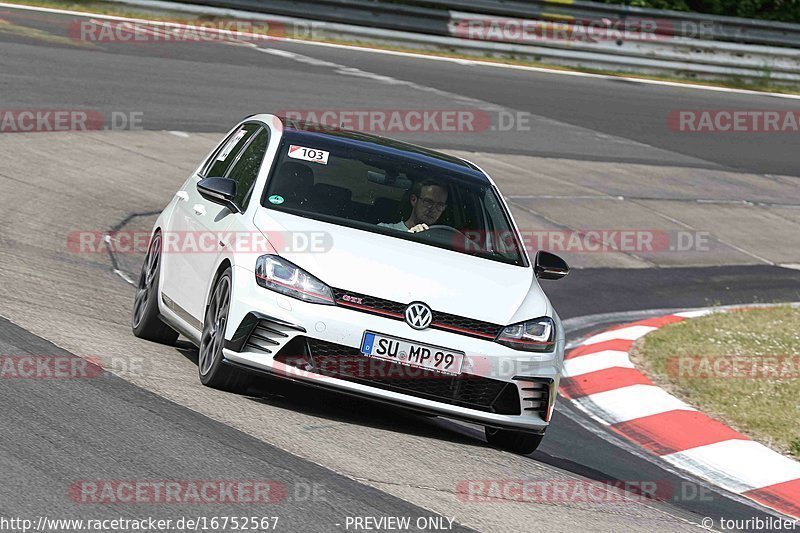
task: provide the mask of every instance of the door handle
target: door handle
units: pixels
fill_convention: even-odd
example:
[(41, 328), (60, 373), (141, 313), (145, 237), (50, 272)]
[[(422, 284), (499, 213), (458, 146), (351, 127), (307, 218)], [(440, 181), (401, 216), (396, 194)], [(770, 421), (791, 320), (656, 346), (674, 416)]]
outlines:
[(179, 201), (188, 201), (189, 197), (189, 195), (187, 191), (181, 190), (176, 193), (175, 196)]
[(198, 215), (201, 216), (206, 214), (206, 210), (204, 206), (201, 204), (195, 204), (193, 207), (194, 212)]

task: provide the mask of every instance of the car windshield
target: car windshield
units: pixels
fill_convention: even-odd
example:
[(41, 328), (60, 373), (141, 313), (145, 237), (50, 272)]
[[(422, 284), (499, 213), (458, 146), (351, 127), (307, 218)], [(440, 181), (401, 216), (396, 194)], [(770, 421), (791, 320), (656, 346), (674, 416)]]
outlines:
[[(495, 190), (488, 182), (457, 170), (453, 164), (439, 166), (416, 159), (364, 148), (321, 141), (310, 142), (300, 145), (285, 139), (282, 143), (262, 200), (264, 207), (336, 224), (421, 243), (511, 264), (526, 266), (519, 239)], [(423, 223), (428, 228), (414, 233), (408, 230)]]

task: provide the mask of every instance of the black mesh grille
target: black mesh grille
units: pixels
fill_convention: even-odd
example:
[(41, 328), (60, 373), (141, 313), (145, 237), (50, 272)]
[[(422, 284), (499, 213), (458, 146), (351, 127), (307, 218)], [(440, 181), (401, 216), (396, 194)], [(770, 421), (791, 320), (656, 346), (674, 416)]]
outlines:
[(503, 326), (493, 324), (455, 315), (434, 311), (433, 314), (433, 327), (442, 326), (440, 329), (450, 329), (454, 328), (471, 332), (470, 334), (481, 334), (473, 336), (479, 336), (487, 338), (495, 339), (503, 329)]
[[(308, 344), (315, 371), (320, 374), (440, 402), (498, 414), (520, 415), (520, 403), (516, 385), (512, 383), (471, 375), (450, 376), (364, 356), (358, 349), (313, 339), (307, 339)], [(276, 358), (286, 364), (303, 367), (306, 363), (306, 357), (283, 350)]]
[[(357, 310), (400, 320), (404, 320), (404, 313), (408, 304), (404, 304), (371, 296), (334, 288), (334, 296), (337, 304)], [(433, 316), (431, 328), (455, 332), (475, 337), (494, 340), (502, 330), (504, 326), (441, 312), (433, 310)]]
[(388, 300), (334, 288), (333, 290), (335, 299), (337, 304), (355, 308), (367, 312), (371, 312), (382, 315), (388, 313), (397, 315), (402, 319), (405, 311), (406, 305)]

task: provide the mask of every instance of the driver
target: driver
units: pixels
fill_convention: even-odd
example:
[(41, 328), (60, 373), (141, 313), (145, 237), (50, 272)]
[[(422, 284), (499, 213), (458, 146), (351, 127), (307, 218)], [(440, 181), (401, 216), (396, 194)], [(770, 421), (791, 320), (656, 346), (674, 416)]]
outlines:
[(380, 223), (379, 226), (415, 233), (427, 230), (438, 221), (447, 206), (448, 191), (442, 184), (433, 180), (425, 180), (416, 182), (409, 198), (412, 209), (410, 216), (407, 220), (394, 223)]

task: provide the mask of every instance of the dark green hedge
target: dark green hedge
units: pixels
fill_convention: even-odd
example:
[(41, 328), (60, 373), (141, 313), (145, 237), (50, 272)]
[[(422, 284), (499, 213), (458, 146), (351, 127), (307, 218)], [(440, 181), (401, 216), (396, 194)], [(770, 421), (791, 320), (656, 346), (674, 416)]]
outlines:
[(800, 23), (800, 0), (632, 0), (625, 2), (610, 0), (602, 0), (606, 3), (613, 4), (624, 4), (633, 6), (696, 12), (711, 14), (778, 21)]

